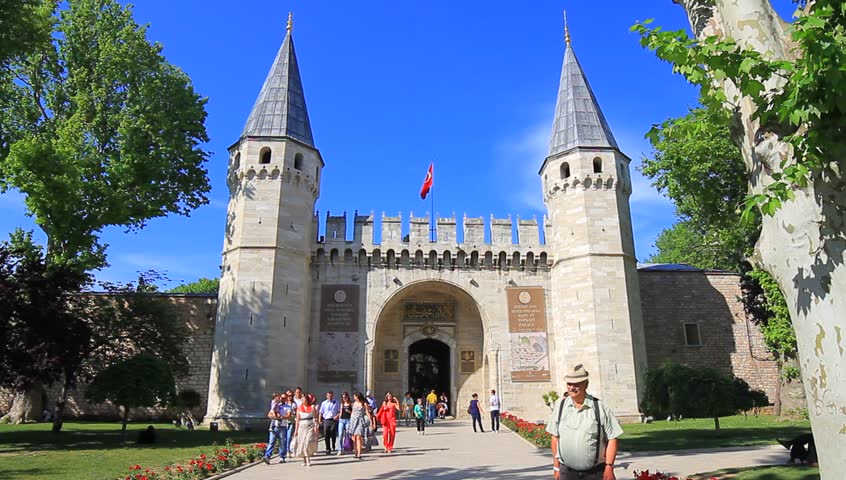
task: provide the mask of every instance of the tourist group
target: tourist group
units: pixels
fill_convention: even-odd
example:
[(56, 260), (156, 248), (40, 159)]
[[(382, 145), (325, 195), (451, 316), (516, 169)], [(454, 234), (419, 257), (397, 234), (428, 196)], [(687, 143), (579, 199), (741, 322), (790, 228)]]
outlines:
[[(311, 466), (313, 457), (318, 453), (318, 437), (322, 434), (326, 455), (342, 456), (347, 451), (360, 460), (363, 454), (379, 444), (377, 437), (378, 428), (382, 428), (382, 442), (385, 454), (393, 454), (398, 422), (403, 419), (407, 427), (414, 419), (418, 435), (425, 435), (426, 424), (433, 425), (436, 418), (445, 418), (449, 413), (449, 406), (446, 394), (437, 395), (433, 389), (425, 398), (414, 399), (409, 391), (401, 400), (388, 392), (379, 406), (370, 390), (364, 394), (357, 392), (351, 396), (345, 391), (338, 400), (332, 391), (327, 392), (323, 401), (318, 404), (314, 394), (305, 394), (300, 386), (293, 390), (274, 394), (268, 412), (270, 421), (268, 442), (263, 461), (269, 464), (276, 449), (280, 463), (286, 463), (288, 457), (301, 458), (303, 466)], [(483, 433), (481, 417), (484, 413), (477, 394), (473, 394), (467, 410), (473, 419), (474, 432), (477, 424)], [(491, 429), (496, 433), (499, 429), (499, 398), (492, 389), (490, 400)]]

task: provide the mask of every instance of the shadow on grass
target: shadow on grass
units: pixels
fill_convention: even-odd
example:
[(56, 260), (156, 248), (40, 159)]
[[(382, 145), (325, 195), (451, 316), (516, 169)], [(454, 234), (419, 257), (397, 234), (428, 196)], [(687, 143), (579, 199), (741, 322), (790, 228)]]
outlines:
[(139, 429), (127, 430), (125, 440), (121, 441), (119, 426), (117, 430), (80, 430), (66, 431), (56, 434), (49, 431), (9, 431), (0, 433), (0, 454), (57, 450), (108, 450), (125, 448), (156, 449), (201, 447), (217, 444), (222, 446), (229, 438), (235, 443), (256, 443), (266, 441), (266, 435), (260, 432), (225, 431), (213, 432), (202, 430), (193, 431), (157, 429), (157, 443), (139, 445), (135, 442)]
[(815, 467), (796, 465), (790, 465), (786, 466), (782, 466), (722, 469), (717, 471), (699, 474), (690, 477), (690, 480), (708, 480), (714, 477), (727, 480), (820, 480), (819, 470)]
[(731, 447), (765, 445), (776, 444), (775, 439), (782, 439), (793, 438), (802, 433), (809, 433), (809, 428), (785, 425), (781, 426), (746, 428), (725, 428), (718, 431), (698, 428), (644, 431), (627, 433), (620, 437), (620, 450), (629, 452)]

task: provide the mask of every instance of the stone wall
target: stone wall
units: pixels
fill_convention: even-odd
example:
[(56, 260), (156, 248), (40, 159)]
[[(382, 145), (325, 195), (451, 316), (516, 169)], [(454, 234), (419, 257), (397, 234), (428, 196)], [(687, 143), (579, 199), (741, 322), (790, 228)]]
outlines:
[[(775, 399), (778, 370), (773, 356), (766, 350), (760, 330), (745, 318), (741, 299), (740, 276), (732, 273), (715, 272), (641, 269), (639, 273), (648, 365), (652, 369), (666, 360), (697, 367), (713, 367), (727, 373), (732, 372), (749, 383), (751, 387), (765, 391), (771, 402)], [(701, 346), (686, 345), (685, 322), (698, 325)]]
[[(188, 356), (190, 365), (188, 377), (177, 381), (177, 389), (193, 389), (202, 395), (202, 405), (193, 412), (195, 416), (201, 418), (206, 408), (214, 333), (214, 322), (217, 300), (216, 294), (165, 294), (161, 295), (178, 307), (184, 316), (189, 335), (184, 347)], [(119, 417), (119, 408), (110, 404), (93, 405), (84, 400), (85, 386), (81, 386), (69, 394), (65, 415), (69, 418), (90, 417)], [(166, 416), (167, 412), (159, 408), (137, 409), (130, 413), (133, 418), (150, 418)], [(55, 407), (55, 401), (59, 394), (60, 385), (55, 385), (45, 391), (46, 406), (52, 411)], [(0, 389), (0, 411), (7, 412), (12, 400), (12, 393)]]

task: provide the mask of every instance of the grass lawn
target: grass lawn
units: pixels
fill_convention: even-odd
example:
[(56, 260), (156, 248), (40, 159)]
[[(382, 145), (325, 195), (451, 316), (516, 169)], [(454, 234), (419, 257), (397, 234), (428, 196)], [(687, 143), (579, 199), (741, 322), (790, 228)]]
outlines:
[(777, 438), (791, 438), (799, 434), (810, 431), (810, 422), (806, 420), (785, 420), (772, 416), (738, 416), (720, 417), (721, 431), (715, 431), (713, 419), (686, 419), (679, 421), (656, 421), (650, 424), (637, 424), (623, 425), (624, 434), (620, 439), (620, 450), (632, 452), (637, 451), (653, 451), (704, 448), (750, 446), (775, 444)]
[(223, 445), (229, 437), (236, 443), (250, 444), (267, 441), (265, 432), (210, 432), (206, 430), (189, 431), (176, 429), (171, 424), (154, 424), (158, 434), (158, 443), (150, 445), (139, 445), (135, 443), (137, 431), (145, 429), (149, 423), (130, 424), (127, 428), (126, 441), (120, 442), (120, 423), (103, 423), (69, 422), (64, 424), (62, 433), (55, 435), (50, 430), (52, 424), (0, 425), (0, 478), (7, 480), (51, 479), (74, 480), (110, 480), (126, 474), (130, 465), (140, 464), (144, 467), (162, 466), (185, 461), (201, 453), (210, 453), (214, 445)]
[(726, 469), (704, 474), (697, 475), (691, 480), (707, 480), (712, 477), (716, 477), (722, 480), (820, 480), (819, 470), (815, 467), (794, 465), (790, 466), (759, 467), (752, 469)]

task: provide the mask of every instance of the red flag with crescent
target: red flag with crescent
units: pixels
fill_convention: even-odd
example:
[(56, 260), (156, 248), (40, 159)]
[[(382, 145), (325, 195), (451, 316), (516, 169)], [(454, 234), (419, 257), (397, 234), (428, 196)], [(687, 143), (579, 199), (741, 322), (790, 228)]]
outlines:
[(431, 189), (433, 185), (433, 163), (430, 163), (430, 165), (423, 183), (420, 193), (421, 199), (425, 199)]

